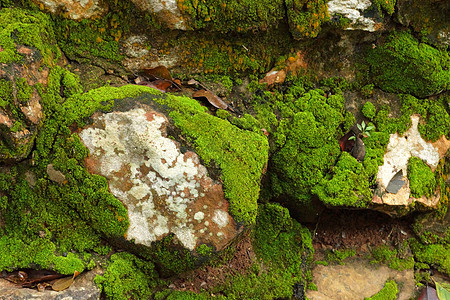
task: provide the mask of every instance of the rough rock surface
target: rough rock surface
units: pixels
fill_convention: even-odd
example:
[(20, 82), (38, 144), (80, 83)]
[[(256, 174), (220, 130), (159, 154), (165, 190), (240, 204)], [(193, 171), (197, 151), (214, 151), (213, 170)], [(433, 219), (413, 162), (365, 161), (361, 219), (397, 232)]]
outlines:
[(67, 17), (74, 20), (85, 19), (96, 17), (103, 15), (107, 10), (107, 6), (105, 5), (105, 1), (97, 0), (32, 0), (37, 4), (55, 14), (55, 13), (64, 12)]
[(372, 1), (368, 0), (332, 0), (327, 3), (330, 17), (337, 19), (341, 16), (346, 17), (352, 21), (346, 29), (349, 30), (362, 30), (372, 32), (379, 30), (381, 28), (381, 24), (376, 22), (377, 21), (372, 18), (364, 16), (364, 11), (368, 9), (372, 5)]
[(223, 194), (222, 185), (213, 181), (208, 175), (207, 169), (200, 164), (199, 157), (194, 152), (181, 150), (179, 144), (167, 136), (168, 119), (162, 114), (147, 106), (140, 106), (124, 112), (115, 112), (93, 116), (94, 125), (83, 129), (80, 134), (82, 141), (91, 151), (86, 163), (90, 172), (105, 176), (108, 180), (111, 192), (127, 206), (130, 223), (126, 236), (129, 241), (148, 246), (172, 232), (180, 244), (191, 251), (202, 242), (213, 246), (218, 250), (224, 248), (238, 233), (236, 224), (228, 212), (228, 203)]
[(391, 269), (386, 266), (372, 265), (366, 260), (355, 258), (346, 260), (344, 265), (330, 265), (328, 266), (318, 265), (312, 270), (313, 280), (317, 287), (318, 291), (307, 291), (306, 296), (312, 300), (327, 300), (331, 299), (338, 300), (357, 300), (372, 296), (380, 291), (383, 287), (386, 281), (392, 279), (396, 281), (399, 287), (398, 300), (416, 299), (415, 294), (415, 288), (414, 271), (410, 270), (398, 271)]
[(46, 300), (95, 300), (100, 299), (100, 290), (94, 282), (95, 275), (102, 273), (100, 269), (97, 268), (83, 273), (76, 277), (73, 284), (68, 289), (58, 292), (46, 289), (44, 292), (40, 292), (36, 289), (23, 288), (12, 283), (4, 279), (0, 279), (0, 300), (23, 300), (27, 299)]
[(187, 26), (185, 21), (182, 16), (180, 11), (176, 0), (132, 0), (133, 3), (143, 11), (154, 13), (158, 17), (161, 22), (171, 29), (175, 29), (186, 30)]
[[(407, 172), (408, 162), (411, 156), (417, 157), (423, 160), (433, 171), (437, 166), (439, 161), (445, 154), (450, 147), (450, 142), (444, 137), (433, 143), (425, 141), (420, 135), (418, 130), (419, 116), (411, 115), (412, 125), (404, 135), (395, 134), (391, 135), (390, 139), (384, 159), (384, 163), (379, 169), (377, 176), (377, 183), (379, 188), (374, 195), (373, 202), (378, 204), (382, 204), (398, 206), (407, 206), (415, 201), (421, 202), (426, 206), (433, 207), (438, 203), (440, 198), (438, 193), (430, 198), (423, 197), (418, 199), (410, 198), (410, 191), (409, 182), (407, 178)], [(386, 192), (386, 188), (391, 180), (400, 170), (404, 173), (402, 179), (405, 183), (396, 194)]]
[(398, 20), (402, 25), (412, 27), (417, 32), (426, 33), (431, 42), (449, 46), (450, 44), (450, 20), (448, 16), (450, 13), (450, 2), (443, 0), (432, 0), (428, 1), (412, 0), (397, 0), (397, 7), (398, 12), (397, 16)]
[[(0, 95), (0, 101), (10, 102), (10, 105), (0, 106), (0, 135), (6, 145), (12, 152), (0, 150), (0, 159), (9, 159), (20, 160), (24, 158), (28, 155), (34, 140), (34, 136), (38, 128), (43, 117), (41, 102), (41, 98), (34, 85), (38, 83), (42, 84), (46, 86), (48, 81), (49, 69), (45, 66), (41, 55), (38, 50), (32, 47), (18, 46), (18, 53), (22, 54), (24, 58), (20, 64), (14, 63), (5, 64), (5, 63), (0, 64), (0, 80), (11, 87), (11, 93), (4, 99)], [(20, 99), (19, 95), (18, 79), (24, 79), (22, 85), (29, 86), (30, 90), (29, 99)]]

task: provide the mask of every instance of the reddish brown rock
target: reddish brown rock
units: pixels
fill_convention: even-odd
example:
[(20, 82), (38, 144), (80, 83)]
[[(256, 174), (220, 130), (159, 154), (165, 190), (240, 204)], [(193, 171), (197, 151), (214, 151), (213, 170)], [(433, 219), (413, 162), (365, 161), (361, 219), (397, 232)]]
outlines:
[(105, 1), (95, 0), (33, 0), (36, 4), (40, 5), (41, 9), (47, 10), (55, 14), (61, 11), (65, 12), (65, 16), (71, 19), (77, 20), (81, 19), (85, 19), (102, 16), (103, 14), (107, 12), (107, 6)]
[(198, 155), (191, 151), (181, 152), (179, 143), (167, 137), (167, 128), (171, 126), (166, 116), (147, 106), (141, 105), (124, 112), (117, 111), (105, 114), (97, 114), (92, 117), (93, 125), (85, 128), (78, 134), (91, 153), (85, 161), (89, 171), (107, 178), (110, 191), (127, 206), (130, 225), (126, 234), (127, 240), (143, 245), (148, 246), (170, 234), (174, 234), (176, 241), (186, 249), (193, 250), (201, 244), (207, 244), (219, 251), (235, 238), (240, 232), (235, 222), (228, 212), (228, 202), (224, 196), (222, 184), (209, 177), (206, 167), (201, 164)]

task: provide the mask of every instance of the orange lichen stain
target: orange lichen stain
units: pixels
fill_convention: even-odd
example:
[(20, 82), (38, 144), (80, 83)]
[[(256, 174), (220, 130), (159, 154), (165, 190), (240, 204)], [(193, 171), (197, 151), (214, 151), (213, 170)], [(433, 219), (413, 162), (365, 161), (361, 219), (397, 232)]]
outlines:
[(100, 43), (104, 40), (99, 36), (97, 36), (96, 41), (98, 43)]

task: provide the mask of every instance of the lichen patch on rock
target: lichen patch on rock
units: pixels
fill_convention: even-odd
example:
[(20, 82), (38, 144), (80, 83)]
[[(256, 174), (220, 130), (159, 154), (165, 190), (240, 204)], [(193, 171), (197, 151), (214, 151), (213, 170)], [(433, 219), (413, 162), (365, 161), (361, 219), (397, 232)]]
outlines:
[(167, 137), (166, 130), (169, 122), (164, 115), (149, 108), (137, 108), (124, 112), (115, 112), (93, 116), (94, 125), (81, 130), (80, 135), (83, 142), (90, 150), (90, 156), (85, 160), (89, 171), (104, 176), (108, 179), (110, 191), (127, 206), (130, 224), (126, 235), (128, 240), (148, 246), (172, 232), (178, 241), (187, 249), (192, 250), (201, 243), (207, 243), (219, 250), (226, 246), (237, 234), (236, 224), (228, 213), (228, 203), (224, 197), (222, 185), (213, 181), (208, 175), (207, 170), (200, 162), (196, 153), (189, 151), (181, 153), (178, 143)]

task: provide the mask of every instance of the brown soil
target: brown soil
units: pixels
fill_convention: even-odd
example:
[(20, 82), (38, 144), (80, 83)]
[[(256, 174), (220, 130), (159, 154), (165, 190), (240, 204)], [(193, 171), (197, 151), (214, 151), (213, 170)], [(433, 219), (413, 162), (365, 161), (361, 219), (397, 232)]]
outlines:
[(325, 210), (320, 216), (317, 223), (308, 225), (313, 237), (313, 245), (316, 251), (323, 249), (354, 249), (358, 252), (366, 252), (371, 248), (384, 244), (396, 246), (413, 235), (410, 224), (411, 220), (407, 218), (401, 219), (394, 219), (384, 214), (373, 211), (342, 210), (336, 211)]

